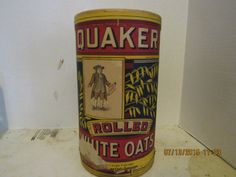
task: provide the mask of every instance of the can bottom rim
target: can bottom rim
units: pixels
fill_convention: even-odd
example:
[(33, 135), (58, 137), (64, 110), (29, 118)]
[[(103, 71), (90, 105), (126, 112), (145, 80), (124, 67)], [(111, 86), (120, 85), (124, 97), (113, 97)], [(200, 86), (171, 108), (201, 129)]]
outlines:
[(153, 165), (154, 159), (154, 155), (153, 157), (148, 163), (148, 164), (139, 171), (135, 173), (135, 171), (133, 174), (129, 174), (131, 173), (121, 175), (121, 174), (118, 175), (106, 173), (99, 171), (96, 170), (90, 167), (82, 161), (81, 161), (84, 168), (89, 172), (94, 175), (98, 177), (129, 177), (127, 176), (132, 177), (138, 177), (142, 175), (148, 171), (150, 170)]

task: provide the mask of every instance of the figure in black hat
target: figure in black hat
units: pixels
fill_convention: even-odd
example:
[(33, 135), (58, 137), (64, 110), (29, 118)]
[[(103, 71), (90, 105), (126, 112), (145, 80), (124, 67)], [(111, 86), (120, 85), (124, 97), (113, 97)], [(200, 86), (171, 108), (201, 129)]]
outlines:
[[(104, 66), (99, 65), (95, 65), (93, 68), (95, 71), (92, 76), (88, 86), (91, 87), (92, 87), (91, 98), (91, 99), (94, 98), (94, 104), (93, 109), (100, 109), (104, 110), (104, 100), (107, 100), (107, 91), (106, 86), (109, 87), (112, 85), (107, 79), (105, 75), (103, 72)], [(98, 105), (98, 98), (99, 98), (101, 103), (99, 108)]]

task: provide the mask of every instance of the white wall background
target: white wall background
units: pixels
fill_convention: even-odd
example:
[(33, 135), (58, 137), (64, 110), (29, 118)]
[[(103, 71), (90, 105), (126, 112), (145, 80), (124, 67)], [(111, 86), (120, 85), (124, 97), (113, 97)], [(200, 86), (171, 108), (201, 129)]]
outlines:
[(181, 126), (208, 147), (212, 149), (221, 148), (223, 153), (223, 158), (236, 167), (236, 155), (235, 151), (236, 147), (236, 131), (235, 127), (236, 123), (236, 42), (236, 0), (230, 0), (224, 1), (220, 0), (189, 0), (189, 11), (186, 50), (186, 54), (184, 71), (183, 92), (182, 97)]
[[(55, 1), (51, 0), (43, 0), (39, 1), (33, 0), (0, 0), (0, 85), (4, 99), (1, 104), (4, 105), (9, 128), (71, 127), (77, 127), (77, 102), (76, 69), (74, 28), (73, 20), (75, 14), (81, 11), (96, 8), (132, 8), (152, 11), (160, 14), (163, 20), (161, 36), (161, 42), (159, 92), (159, 103), (158, 122), (165, 124), (177, 124), (179, 117), (181, 92), (185, 44), (188, 0), (148, 0), (150, 1), (136, 0), (115, 1), (107, 0), (70, 0), (66, 1), (60, 0)], [(61, 68), (57, 69), (60, 58), (65, 60)]]

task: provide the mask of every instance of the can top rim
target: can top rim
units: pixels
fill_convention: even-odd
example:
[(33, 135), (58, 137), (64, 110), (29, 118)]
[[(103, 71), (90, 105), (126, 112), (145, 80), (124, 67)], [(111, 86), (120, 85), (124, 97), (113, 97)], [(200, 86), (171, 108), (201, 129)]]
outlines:
[(129, 9), (96, 9), (92, 10), (89, 10), (81, 12), (75, 15), (74, 20), (75, 24), (86, 21), (94, 19), (115, 19), (113, 18), (120, 19), (127, 19), (131, 18), (136, 19), (141, 19), (149, 21), (152, 21), (161, 24), (161, 16), (155, 13), (143, 10)]

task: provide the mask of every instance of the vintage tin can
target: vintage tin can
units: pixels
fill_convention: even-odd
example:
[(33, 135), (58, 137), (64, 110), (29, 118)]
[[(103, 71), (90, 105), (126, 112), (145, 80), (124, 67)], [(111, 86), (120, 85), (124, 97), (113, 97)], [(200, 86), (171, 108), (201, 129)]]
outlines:
[(161, 17), (156, 14), (144, 11), (136, 10), (106, 9), (82, 12), (75, 16), (76, 45), (78, 76), (79, 114), (80, 153), (83, 166), (94, 175), (111, 177), (114, 176), (138, 176), (146, 172), (152, 165), (154, 158), (154, 154), (156, 113), (158, 78), (160, 33), (161, 25)]

